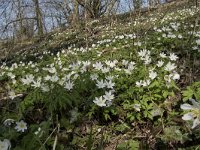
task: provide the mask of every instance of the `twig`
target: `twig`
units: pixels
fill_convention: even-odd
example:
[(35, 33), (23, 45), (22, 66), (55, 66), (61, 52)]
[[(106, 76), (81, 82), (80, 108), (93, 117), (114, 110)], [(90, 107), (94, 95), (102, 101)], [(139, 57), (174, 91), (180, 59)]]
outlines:
[(43, 149), (42, 148), (42, 146), (44, 146), (53, 134), (57, 129), (59, 127), (56, 126), (49, 136), (47, 138), (40, 148), (39, 150)]
[(53, 146), (53, 150), (56, 150), (56, 147), (58, 139), (58, 135), (60, 131), (60, 125), (58, 121), (58, 114), (57, 117), (57, 134), (56, 134)]

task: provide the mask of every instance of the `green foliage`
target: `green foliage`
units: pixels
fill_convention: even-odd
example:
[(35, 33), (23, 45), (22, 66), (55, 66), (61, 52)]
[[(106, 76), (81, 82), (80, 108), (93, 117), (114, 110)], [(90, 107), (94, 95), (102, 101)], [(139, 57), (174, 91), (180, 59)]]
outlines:
[(138, 150), (139, 148), (139, 142), (134, 140), (128, 140), (128, 141), (118, 144), (117, 148), (115, 149), (118, 150)]
[(200, 82), (194, 82), (192, 85), (187, 87), (187, 89), (182, 92), (183, 94), (183, 100), (185, 101), (189, 99), (194, 98), (197, 100), (200, 100)]
[(187, 138), (188, 135), (187, 134), (183, 134), (180, 129), (180, 127), (176, 126), (172, 126), (164, 128), (164, 133), (161, 138), (163, 141), (168, 142), (178, 143), (179, 142), (183, 143)]
[(93, 144), (93, 133), (92, 128), (91, 128), (90, 132), (87, 143), (86, 142), (87, 150), (92, 150)]

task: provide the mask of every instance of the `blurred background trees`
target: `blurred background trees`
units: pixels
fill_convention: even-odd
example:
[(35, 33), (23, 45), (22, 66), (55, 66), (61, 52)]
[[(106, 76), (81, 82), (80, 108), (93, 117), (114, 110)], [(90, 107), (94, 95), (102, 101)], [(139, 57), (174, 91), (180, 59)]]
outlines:
[(4, 39), (8, 38), (21, 39), (21, 40), (35, 36), (41, 36), (45, 33), (49, 32), (56, 28), (77, 27), (78, 24), (87, 20), (99, 19), (103, 16), (110, 16), (125, 12), (130, 11), (138, 10), (144, 7), (153, 7), (162, 3), (168, 2), (173, 0), (0, 0), (0, 39)]

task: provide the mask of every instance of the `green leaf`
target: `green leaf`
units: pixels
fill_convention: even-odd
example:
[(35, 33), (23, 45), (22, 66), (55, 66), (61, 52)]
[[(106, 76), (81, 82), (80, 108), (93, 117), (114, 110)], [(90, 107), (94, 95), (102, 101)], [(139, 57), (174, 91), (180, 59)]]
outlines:
[(115, 149), (118, 150), (138, 150), (139, 148), (139, 142), (134, 140), (127, 140), (129, 141), (118, 144), (117, 148)]
[(168, 91), (164, 91), (163, 93), (163, 97), (166, 98), (167, 98), (168, 94), (169, 94)]
[(194, 93), (192, 88), (191, 87), (187, 87), (187, 90), (186, 90), (182, 92), (183, 94), (183, 100), (185, 101), (193, 97)]
[(149, 88), (158, 87), (160, 85), (158, 81), (155, 80), (155, 81), (150, 84), (149, 87)]

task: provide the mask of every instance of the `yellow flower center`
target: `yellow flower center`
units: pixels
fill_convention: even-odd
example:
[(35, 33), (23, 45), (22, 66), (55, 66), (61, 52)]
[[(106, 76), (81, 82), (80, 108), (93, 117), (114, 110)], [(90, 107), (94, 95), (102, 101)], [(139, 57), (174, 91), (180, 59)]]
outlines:
[(24, 124), (20, 124), (19, 126), (20, 128), (24, 128), (25, 127)]

